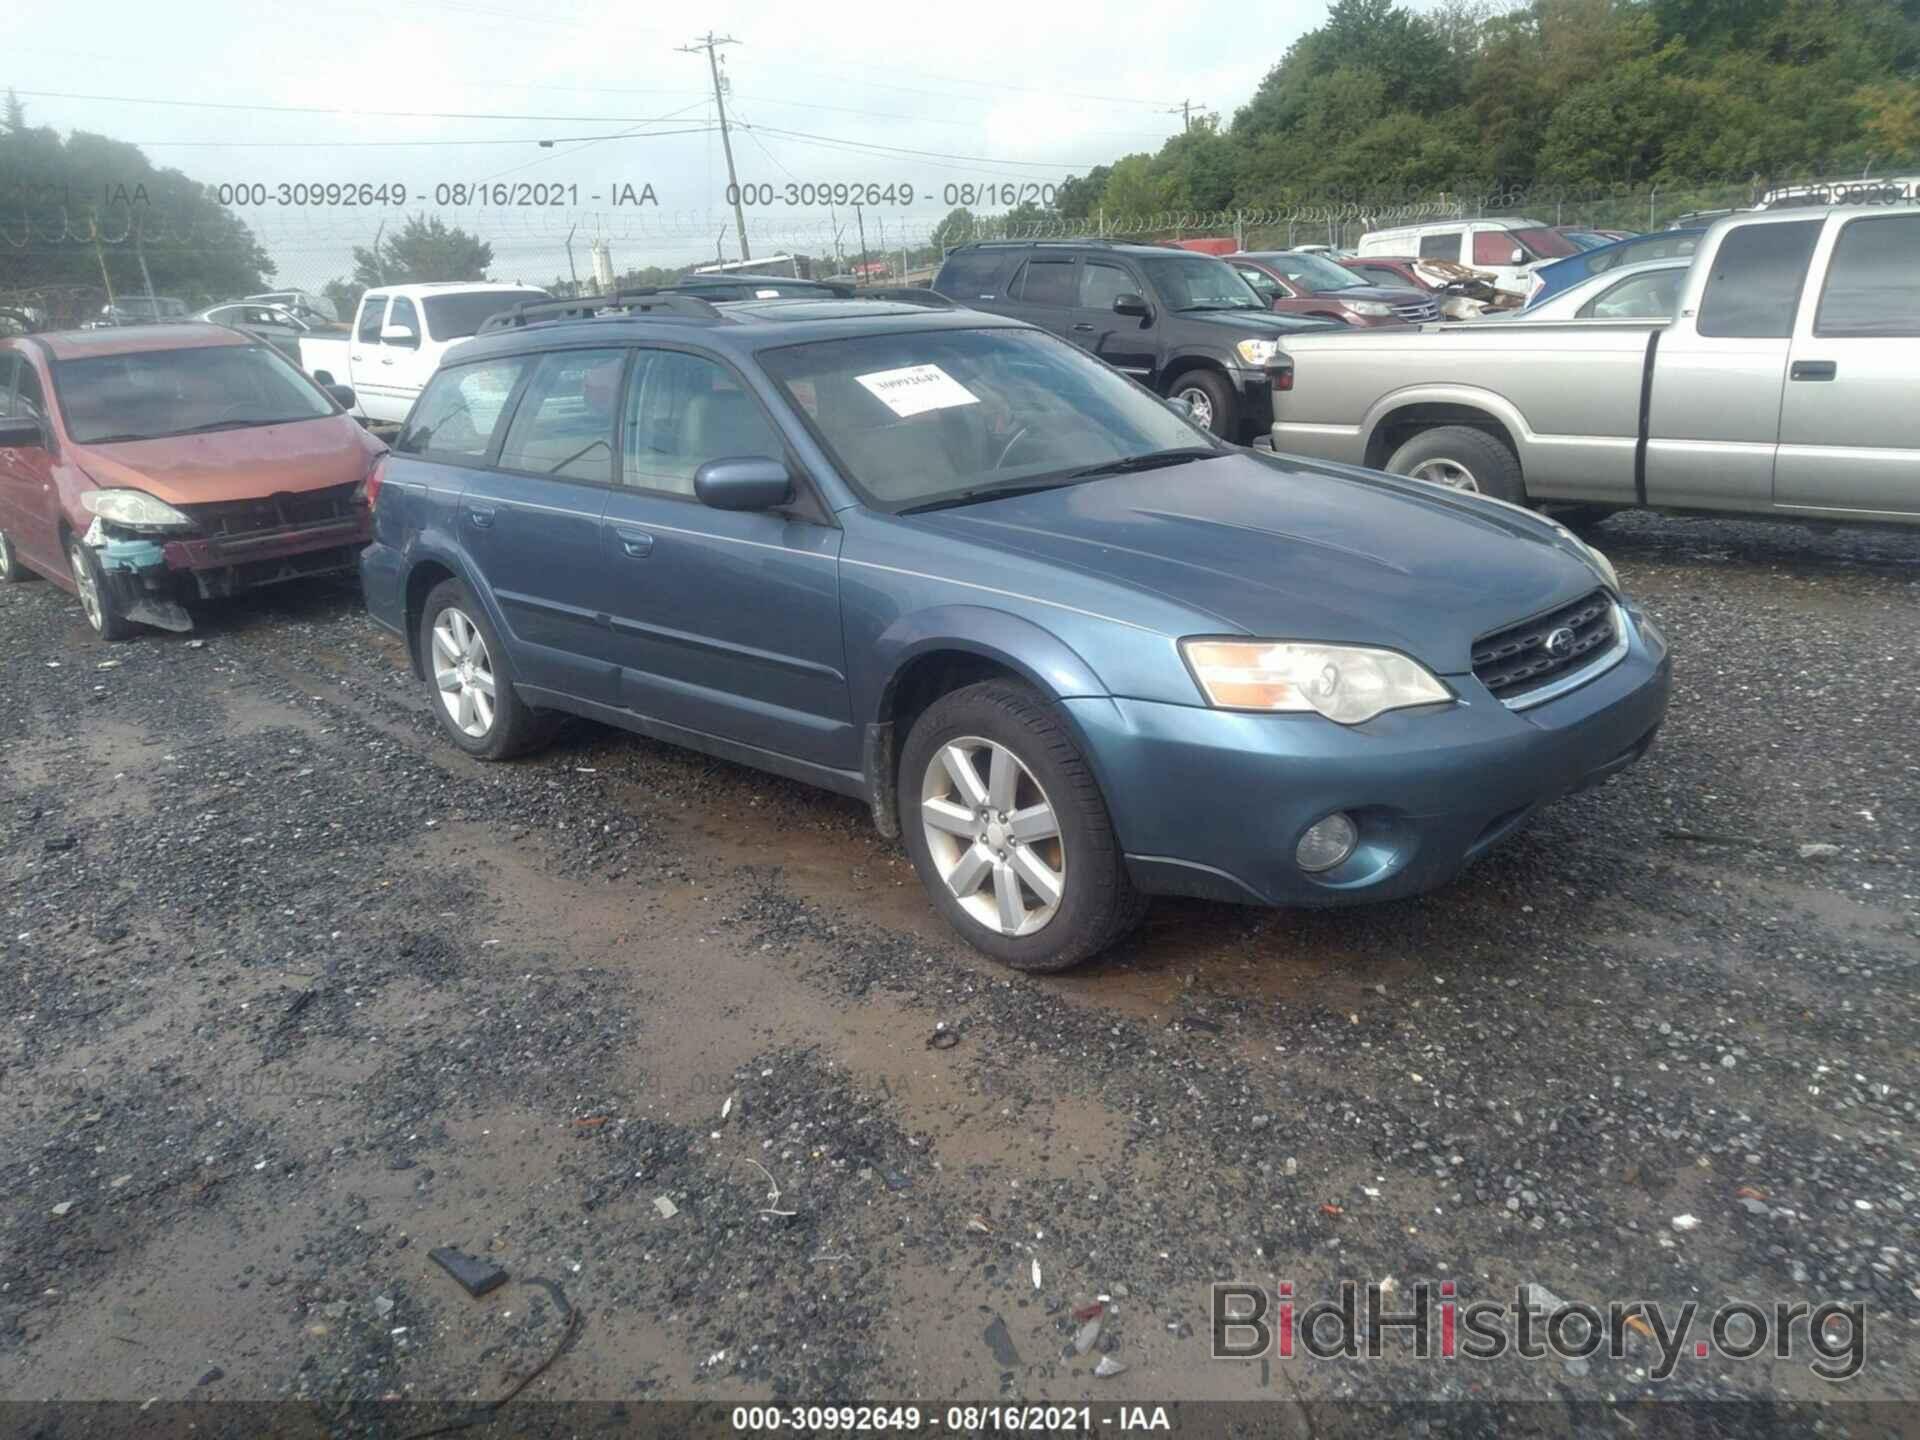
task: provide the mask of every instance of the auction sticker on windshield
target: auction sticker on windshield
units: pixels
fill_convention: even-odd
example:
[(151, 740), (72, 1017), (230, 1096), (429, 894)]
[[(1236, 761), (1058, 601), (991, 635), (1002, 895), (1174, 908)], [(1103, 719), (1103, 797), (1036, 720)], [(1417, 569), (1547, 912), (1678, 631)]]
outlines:
[(937, 365), (923, 364), (856, 376), (856, 380), (901, 418), (908, 418), (928, 411), (979, 403), (979, 399)]

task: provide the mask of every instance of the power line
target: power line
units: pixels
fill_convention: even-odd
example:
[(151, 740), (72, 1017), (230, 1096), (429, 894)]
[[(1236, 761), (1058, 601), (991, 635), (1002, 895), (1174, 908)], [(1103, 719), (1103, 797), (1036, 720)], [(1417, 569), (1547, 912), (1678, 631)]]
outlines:
[(765, 126), (748, 127), (741, 121), (741, 128), (756, 128), (770, 134), (789, 138), (819, 142), (849, 148), (909, 156), (1048, 170), (1072, 170), (1081, 168), (1087, 162), (1025, 161), (896, 147)]
[(412, 118), (446, 120), (480, 120), (638, 124), (654, 123), (659, 117), (591, 116), (470, 112), (435, 112), (368, 110), (344, 108), (270, 105), (147, 97), (114, 96), (18, 89), (17, 94), (28, 97), (235, 111), (383, 118)]

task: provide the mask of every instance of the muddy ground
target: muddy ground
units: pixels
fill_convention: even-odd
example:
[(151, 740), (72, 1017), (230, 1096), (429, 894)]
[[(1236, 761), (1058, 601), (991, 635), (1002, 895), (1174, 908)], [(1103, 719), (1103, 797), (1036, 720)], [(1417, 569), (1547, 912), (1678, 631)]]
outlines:
[[(486, 1400), (558, 1351), (523, 1400), (1270, 1399), (1306, 1433), (1336, 1432), (1345, 1400), (1625, 1403), (1670, 1398), (1893, 1399), (1917, 1394), (1916, 970), (1920, 946), (1920, 537), (1620, 516), (1595, 533), (1672, 640), (1677, 692), (1659, 747), (1614, 785), (1569, 800), (1439, 895), (1364, 911), (1289, 914), (1160, 901), (1135, 939), (1068, 976), (1020, 977), (958, 944), (932, 914), (908, 865), (854, 803), (582, 722), (530, 761), (482, 767), (438, 738), (423, 691), (347, 585), (306, 586), (204, 611), (198, 634), (98, 644), (71, 598), (42, 581), (0, 591), (0, 1397), (301, 1401), (322, 1418), (352, 1399)], [(1866, 1312), (1865, 1367), (1839, 1384), (1814, 1376), (1804, 1338), (1789, 1359), (1684, 1356), (1666, 1380), (1637, 1329), (1623, 1358), (1424, 1362), (1393, 1339), (1383, 1360), (1209, 1360), (1209, 1283), (1291, 1284), (1302, 1302), (1382, 1279), (1455, 1283), (1461, 1303), (1535, 1283), (1570, 1301), (1856, 1301)], [(500, 1265), (509, 1283), (474, 1300), (427, 1258), (449, 1244)], [(1072, 1311), (1109, 1297), (1086, 1354)]]

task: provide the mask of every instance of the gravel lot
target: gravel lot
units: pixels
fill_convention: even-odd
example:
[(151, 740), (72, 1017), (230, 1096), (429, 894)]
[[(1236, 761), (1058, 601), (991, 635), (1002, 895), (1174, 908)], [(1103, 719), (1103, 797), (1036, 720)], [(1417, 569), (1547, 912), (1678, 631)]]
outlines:
[[(907, 864), (852, 803), (582, 722), (532, 761), (482, 768), (438, 740), (422, 691), (346, 585), (288, 590), (210, 611), (197, 635), (95, 643), (74, 601), (44, 582), (0, 588), (0, 1395), (10, 1398), (306, 1399), (320, 1417), (352, 1399), (484, 1400), (554, 1354), (527, 1399), (1285, 1399), (1303, 1434), (1338, 1430), (1342, 1399), (1632, 1402), (1648, 1398), (1913, 1399), (1920, 1390), (1915, 988), (1920, 954), (1920, 536), (1624, 516), (1594, 534), (1671, 638), (1678, 682), (1668, 729), (1648, 760), (1607, 788), (1571, 799), (1440, 895), (1361, 912), (1284, 914), (1161, 901), (1136, 939), (1070, 976), (1022, 978), (961, 947), (931, 913)], [(1396, 1340), (1383, 1361), (1210, 1362), (1209, 1282), (1289, 1283), (1306, 1300), (1383, 1277), (1456, 1281), (1462, 1302), (1536, 1283), (1569, 1300), (1860, 1302), (1866, 1309), (1866, 1368), (1835, 1386), (1794, 1358), (1682, 1359), (1670, 1380), (1651, 1379), (1654, 1346), (1632, 1334), (1625, 1360), (1418, 1361)], [(506, 1269), (506, 1286), (471, 1300), (426, 1254), (450, 1243)], [(1074, 1309), (1110, 1296), (1097, 1341), (1076, 1355)]]

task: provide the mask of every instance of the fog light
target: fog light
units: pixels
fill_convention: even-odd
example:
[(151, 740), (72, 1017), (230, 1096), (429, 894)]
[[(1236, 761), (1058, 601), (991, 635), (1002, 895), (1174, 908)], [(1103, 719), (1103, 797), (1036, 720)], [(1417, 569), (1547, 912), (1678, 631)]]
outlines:
[(1357, 829), (1352, 819), (1344, 812), (1337, 812), (1324, 818), (1308, 829), (1299, 841), (1296, 851), (1296, 861), (1300, 868), (1312, 874), (1334, 868), (1350, 857), (1357, 843)]

